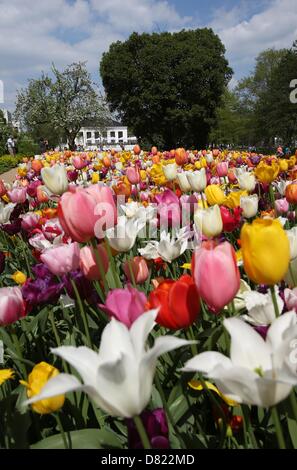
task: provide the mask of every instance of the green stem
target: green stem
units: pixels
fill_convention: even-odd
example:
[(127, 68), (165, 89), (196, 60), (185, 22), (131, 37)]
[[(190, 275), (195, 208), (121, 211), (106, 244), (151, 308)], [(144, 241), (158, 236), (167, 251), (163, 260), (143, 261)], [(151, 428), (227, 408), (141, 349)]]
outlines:
[(128, 267), (130, 275), (132, 282), (133, 287), (136, 288), (136, 283), (134, 274), (132, 266), (132, 262), (133, 260), (127, 258)]
[(20, 345), (18, 337), (13, 328), (11, 331), (11, 335), (15, 349), (17, 355), (19, 359), (20, 367), (20, 369), (23, 375), (24, 379), (28, 378), (27, 377), (27, 373), (26, 368), (24, 364), (25, 361), (24, 360)]
[(110, 245), (108, 240), (106, 236), (105, 240), (105, 244), (107, 252), (113, 275), (114, 281), (116, 285), (117, 288), (122, 288), (122, 286), (121, 281), (116, 269), (115, 262), (114, 258), (112, 254)]
[[(49, 317), (56, 342), (58, 347), (61, 347), (61, 343), (60, 339), (56, 326), (54, 318), (54, 315), (52, 309), (49, 313)], [(70, 371), (66, 362), (63, 358), (62, 360), (62, 363), (64, 368), (67, 373), (70, 373)]]
[(296, 283), (294, 274), (291, 263), (290, 261), (289, 266), (289, 272), (292, 279), (292, 280), (294, 287), (296, 287)]
[(55, 418), (60, 432), (61, 433), (64, 445), (64, 448), (67, 449), (69, 448), (66, 437), (62, 424), (60, 418), (58, 414), (55, 414)]
[(96, 264), (100, 274), (101, 279), (103, 282), (105, 294), (107, 294), (109, 290), (109, 288), (107, 282), (103, 264), (99, 254), (98, 249), (97, 241), (94, 238), (91, 242), (91, 250), (93, 251), (95, 258)]
[(258, 446), (254, 433), (251, 422), (249, 409), (247, 405), (241, 405), (241, 407), (243, 415), (245, 427), (246, 430), (249, 435), (254, 449), (256, 449), (259, 447)]
[(271, 286), (270, 289), (272, 299), (274, 307), (276, 317), (277, 319), (280, 315), (280, 314), (277, 301), (275, 290), (274, 286)]
[(275, 206), (275, 197), (273, 187), (270, 183), (269, 188), (269, 193), (273, 209)]
[(273, 406), (271, 409), (271, 414), (275, 427), (275, 431), (278, 443), (279, 448), (282, 449), (286, 449), (286, 447), (283, 433), (279, 416), (278, 411), (276, 406)]
[(77, 288), (75, 283), (71, 278), (71, 283), (76, 296), (77, 301), (82, 318), (84, 326), (85, 332), (87, 338), (88, 346), (93, 349), (92, 346), (92, 344), (90, 336), (89, 328), (86, 316), (82, 302)]
[(296, 422), (297, 424), (297, 403), (294, 389), (292, 389), (290, 396), (290, 402), (293, 413)]
[(135, 416), (133, 419), (138, 432), (142, 442), (144, 449), (151, 449), (151, 445), (145, 428), (141, 419), (140, 416)]

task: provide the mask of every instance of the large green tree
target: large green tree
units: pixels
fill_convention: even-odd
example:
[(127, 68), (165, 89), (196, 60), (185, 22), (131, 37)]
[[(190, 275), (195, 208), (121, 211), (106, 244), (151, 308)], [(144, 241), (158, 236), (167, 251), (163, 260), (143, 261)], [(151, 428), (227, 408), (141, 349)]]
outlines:
[(27, 88), (18, 92), (15, 113), (17, 119), (21, 121), (35, 139), (42, 137), (48, 139), (51, 145), (55, 145), (62, 139), (66, 139), (70, 148), (73, 148), (75, 139), (79, 130), (85, 121), (94, 120), (100, 125), (103, 124), (105, 117), (105, 110), (100, 97), (93, 84), (90, 75), (87, 70), (85, 63), (74, 63), (61, 72), (54, 65), (52, 68), (53, 79), (47, 75), (42, 74), (41, 78), (30, 80)]
[(216, 109), (220, 103), (224, 89), (231, 77), (232, 72), (225, 57), (225, 48), (217, 35), (207, 28), (174, 33), (132, 34), (127, 41), (113, 43), (101, 59), (100, 71), (108, 102), (112, 111), (118, 113), (119, 117), (131, 128), (140, 141), (157, 144), (165, 148), (175, 147), (181, 145), (187, 146), (204, 147), (208, 141), (209, 133), (216, 119)]

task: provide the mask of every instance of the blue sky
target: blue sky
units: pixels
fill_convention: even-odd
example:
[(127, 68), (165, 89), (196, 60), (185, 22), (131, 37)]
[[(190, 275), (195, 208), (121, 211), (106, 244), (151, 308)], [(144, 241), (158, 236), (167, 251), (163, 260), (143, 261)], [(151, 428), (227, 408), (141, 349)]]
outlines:
[(270, 47), (278, 48), (291, 46), (293, 40), (297, 38), (297, 0), (113, 0), (5, 0), (0, 0), (0, 80), (4, 81), (5, 93), (5, 107), (13, 110), (16, 91), (26, 85), (27, 79), (38, 77), (42, 71), (48, 72), (53, 61), (59, 69), (77, 60), (85, 60), (94, 80), (100, 84), (98, 65), (102, 54), (114, 40), (124, 40), (134, 31), (175, 31), (185, 28), (212, 27), (225, 44), (227, 57), (234, 71), (233, 84), (253, 69), (256, 56), (263, 50)]

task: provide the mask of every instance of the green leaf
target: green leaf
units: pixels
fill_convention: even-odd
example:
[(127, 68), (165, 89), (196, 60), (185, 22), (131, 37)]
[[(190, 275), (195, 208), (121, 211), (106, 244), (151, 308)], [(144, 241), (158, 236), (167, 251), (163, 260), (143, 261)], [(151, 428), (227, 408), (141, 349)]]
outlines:
[[(115, 433), (110, 430), (104, 429), (100, 430), (96, 429), (81, 429), (83, 430), (74, 431), (70, 432), (71, 440), (73, 449), (102, 449), (106, 447), (111, 448), (122, 448), (122, 443), (119, 437)], [(31, 445), (30, 449), (65, 449), (61, 433), (56, 435), (51, 436), (40, 441), (35, 444)]]

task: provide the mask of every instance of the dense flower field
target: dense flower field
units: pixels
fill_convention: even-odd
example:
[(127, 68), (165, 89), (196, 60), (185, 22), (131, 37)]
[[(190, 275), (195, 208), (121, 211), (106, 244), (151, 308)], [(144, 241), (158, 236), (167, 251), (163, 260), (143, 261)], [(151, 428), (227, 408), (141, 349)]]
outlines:
[(0, 448), (207, 448), (297, 448), (297, 212), (297, 176), (296, 155), (289, 158), (234, 152), (173, 150), (161, 153), (155, 148), (145, 153), (136, 145), (133, 152), (51, 153), (24, 160), (18, 167), (16, 180), (10, 188), (0, 180), (0, 340)]

